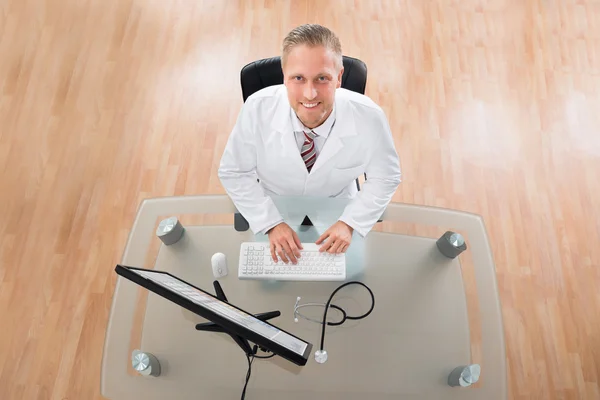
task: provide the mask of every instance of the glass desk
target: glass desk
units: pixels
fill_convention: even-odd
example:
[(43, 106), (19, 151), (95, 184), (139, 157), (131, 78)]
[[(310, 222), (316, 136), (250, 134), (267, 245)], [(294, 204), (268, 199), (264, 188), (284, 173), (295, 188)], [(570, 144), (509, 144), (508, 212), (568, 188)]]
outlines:
[[(301, 303), (312, 302), (324, 303), (342, 282), (283, 282), (238, 280), (237, 273), (240, 243), (246, 241), (268, 241), (267, 236), (235, 231), (232, 225), (235, 208), (226, 195), (211, 195), (147, 199), (141, 203), (120, 264), (167, 271), (213, 294), (213, 277), (210, 260), (215, 252), (227, 255), (229, 275), (219, 280), (230, 302), (251, 313), (279, 310), (282, 315), (269, 322), (313, 344), (313, 352), (305, 366), (299, 367), (279, 357), (254, 361), (246, 399), (377, 400), (382, 399), (507, 399), (504, 334), (493, 258), (482, 218), (478, 215), (438, 208), (390, 203), (378, 226), (401, 224), (430, 227), (437, 236), (372, 231), (363, 239), (356, 234), (347, 253), (347, 280), (358, 280), (368, 285), (375, 294), (375, 310), (365, 319), (327, 328), (325, 342), (328, 358), (326, 364), (318, 364), (312, 356), (319, 347), (321, 325), (300, 318), (296, 324), (293, 313), (297, 297), (302, 297)], [(227, 334), (195, 331), (195, 324), (207, 321), (119, 276), (116, 285), (106, 334), (102, 364), (101, 394), (111, 400), (148, 399), (235, 399), (240, 397), (248, 367), (245, 355)], [(278, 209), (304, 242), (313, 242), (336, 220), (349, 199), (273, 197)], [(155, 235), (159, 221), (167, 217), (197, 214), (230, 216), (230, 224), (183, 224), (186, 232), (177, 243), (165, 247)], [(352, 285), (339, 291), (332, 303), (343, 307), (349, 315), (360, 315), (370, 307), (370, 295), (360, 285)], [(444, 257), (435, 246), (440, 233), (447, 230), (461, 233), (467, 241), (468, 249), (455, 259)], [(161, 375), (157, 377), (140, 376), (131, 366), (131, 352), (137, 348), (157, 356), (161, 365)], [(455, 366), (481, 364), (481, 379), (469, 388), (449, 387), (448, 376)], [(322, 318), (323, 307), (306, 308), (301, 311), (308, 317)], [(306, 214), (315, 226), (299, 226)], [(331, 309), (329, 320), (336, 320), (338, 314)]]

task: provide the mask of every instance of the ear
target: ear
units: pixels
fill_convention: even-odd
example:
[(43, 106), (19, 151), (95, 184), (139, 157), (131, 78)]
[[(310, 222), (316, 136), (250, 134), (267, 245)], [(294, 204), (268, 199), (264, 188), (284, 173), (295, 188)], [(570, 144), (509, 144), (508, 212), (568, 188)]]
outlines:
[(344, 68), (342, 67), (338, 75), (337, 80), (336, 88), (340, 88), (341, 87), (343, 72), (344, 72)]

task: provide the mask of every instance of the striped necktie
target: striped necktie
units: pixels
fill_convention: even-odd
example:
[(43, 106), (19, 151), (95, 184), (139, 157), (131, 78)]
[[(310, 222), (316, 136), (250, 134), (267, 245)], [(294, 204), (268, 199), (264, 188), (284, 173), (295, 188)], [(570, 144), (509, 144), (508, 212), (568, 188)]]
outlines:
[(301, 155), (304, 162), (307, 168), (309, 173), (316, 160), (316, 151), (314, 143), (314, 139), (317, 135), (312, 130), (308, 132), (304, 132), (305, 139), (301, 149)]

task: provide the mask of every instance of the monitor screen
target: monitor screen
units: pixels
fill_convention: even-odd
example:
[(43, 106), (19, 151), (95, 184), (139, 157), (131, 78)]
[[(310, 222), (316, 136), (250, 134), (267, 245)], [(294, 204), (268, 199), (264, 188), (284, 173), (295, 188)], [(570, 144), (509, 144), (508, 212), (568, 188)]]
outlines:
[[(231, 329), (237, 334), (264, 346), (275, 353), (278, 346), (273, 346), (268, 342), (274, 343), (295, 354), (288, 358), (284, 353), (279, 355), (299, 364), (304, 365), (312, 347), (310, 344), (266, 322), (260, 320), (248, 313), (223, 301), (208, 293), (166, 272), (128, 267), (118, 265), (116, 271), (125, 278), (130, 278), (126, 272), (128, 271), (152, 283), (161, 287), (176, 296), (194, 304), (209, 312), (199, 312), (193, 307), (186, 308), (216, 323), (223, 322), (210, 317), (215, 315), (229, 322), (244, 331), (250, 331), (255, 335), (246, 335), (238, 329)], [(153, 285), (146, 285), (135, 279), (130, 279), (161, 295), (160, 291), (153, 290)], [(257, 337), (267, 339), (261, 343), (255, 340)], [(163, 296), (170, 300), (175, 300), (170, 296)], [(180, 302), (176, 301), (177, 304), (186, 306)]]

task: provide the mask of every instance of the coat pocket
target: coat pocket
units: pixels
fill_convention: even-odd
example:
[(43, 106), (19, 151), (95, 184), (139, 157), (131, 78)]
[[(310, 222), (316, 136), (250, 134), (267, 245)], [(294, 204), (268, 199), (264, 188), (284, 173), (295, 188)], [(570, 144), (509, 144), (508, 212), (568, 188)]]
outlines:
[(363, 164), (359, 165), (345, 168), (334, 168), (332, 169), (328, 180), (329, 192), (334, 193), (338, 193), (351, 184), (355, 186), (355, 181), (362, 173), (363, 175), (365, 169)]

